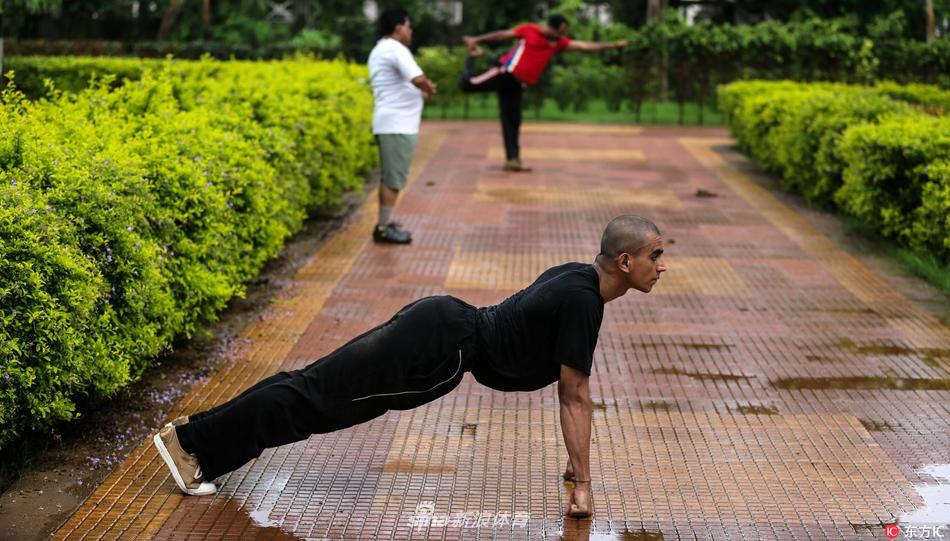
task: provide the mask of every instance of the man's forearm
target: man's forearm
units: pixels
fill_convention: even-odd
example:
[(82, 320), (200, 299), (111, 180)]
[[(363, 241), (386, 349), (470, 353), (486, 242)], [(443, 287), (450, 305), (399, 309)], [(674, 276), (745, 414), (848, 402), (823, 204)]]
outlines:
[(512, 36), (512, 32), (509, 30), (500, 30), (498, 31), (491, 32), (477, 36), (471, 37), (475, 44), (487, 42), (496, 42), (509, 40)]
[(588, 52), (597, 52), (605, 50), (615, 49), (624, 47), (629, 43), (625, 40), (618, 40), (620, 41), (606, 42), (595, 42), (573, 41), (568, 45), (567, 50), (571, 51)]
[(590, 446), (591, 424), (591, 404), (589, 400), (562, 400), (560, 406), (561, 426), (567, 451), (574, 469), (575, 479), (580, 480), (590, 480)]
[(430, 81), (425, 75), (421, 75), (411, 80), (411, 83), (422, 91), (423, 94), (426, 99), (431, 98), (435, 94), (436, 90), (435, 84)]
[(623, 46), (617, 42), (594, 42), (595, 50), (598, 51), (609, 50), (619, 48)]

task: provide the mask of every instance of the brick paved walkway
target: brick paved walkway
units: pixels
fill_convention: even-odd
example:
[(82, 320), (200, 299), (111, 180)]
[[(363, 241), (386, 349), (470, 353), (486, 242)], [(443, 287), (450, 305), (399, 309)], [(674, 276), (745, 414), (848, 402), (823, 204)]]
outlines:
[[(950, 452), (950, 331), (746, 176), (724, 130), (528, 125), (524, 135), (525, 159), (537, 169), (531, 174), (505, 174), (500, 170), (501, 140), (495, 123), (427, 123), (398, 218), (416, 234), (411, 247), (375, 246), (368, 240), (376, 209), (372, 197), (337, 236), (323, 246), (260, 320), (247, 329), (238, 359), (202, 384), (179, 405), (176, 414), (200, 410), (224, 400), (272, 371), (302, 367), (420, 296), (450, 292), (475, 304), (495, 303), (526, 284), (548, 266), (570, 260), (592, 261), (603, 225), (614, 215), (631, 211), (654, 218), (668, 237), (667, 273), (650, 296), (631, 293), (607, 306), (591, 384), (595, 402), (592, 458), (596, 520), (560, 520), (566, 489), (559, 476), (566, 458), (557, 421), (555, 387), (531, 394), (502, 394), (481, 387), (468, 376), (458, 390), (413, 412), (392, 412), (368, 424), (275, 449), (225, 478), (216, 497), (192, 498), (179, 495), (154, 449), (145, 442), (57, 532), (53, 538), (162, 539), (460, 539), (885, 539), (882, 525), (948, 496)], [(431, 511), (430, 519), (411, 522), (417, 511)], [(699, 188), (719, 197), (696, 197)]]

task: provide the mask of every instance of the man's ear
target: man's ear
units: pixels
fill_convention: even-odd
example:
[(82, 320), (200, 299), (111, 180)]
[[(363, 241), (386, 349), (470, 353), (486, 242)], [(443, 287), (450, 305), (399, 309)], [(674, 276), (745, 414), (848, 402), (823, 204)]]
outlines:
[(630, 259), (630, 255), (624, 251), (618, 258), (618, 264), (621, 269), (625, 271), (629, 269)]

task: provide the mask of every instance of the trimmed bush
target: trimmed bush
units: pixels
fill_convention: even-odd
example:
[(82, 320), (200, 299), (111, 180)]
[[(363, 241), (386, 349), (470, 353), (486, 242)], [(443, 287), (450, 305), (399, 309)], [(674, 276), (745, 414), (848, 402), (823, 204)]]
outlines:
[(754, 95), (743, 101), (735, 117), (744, 136), (736, 138), (742, 141), (741, 146), (760, 163), (765, 170), (778, 174), (783, 167), (779, 160), (774, 136), (790, 114), (806, 100), (807, 93), (797, 88), (789, 91)]
[(876, 92), (883, 94), (892, 98), (921, 106), (924, 111), (936, 114), (945, 114), (950, 111), (950, 91), (931, 85), (921, 84), (910, 84), (902, 85), (889, 81), (876, 83), (874, 87)]
[(870, 89), (838, 85), (799, 92), (794, 94), (799, 99), (792, 107), (786, 108), (780, 124), (769, 139), (772, 143), (771, 148), (779, 165), (776, 169), (788, 189), (802, 194), (812, 203), (822, 206), (831, 206), (833, 193), (841, 186), (841, 177), (844, 164), (838, 145), (845, 130), (854, 125), (865, 122), (875, 122), (884, 115), (903, 114), (912, 116), (913, 112), (907, 104), (899, 103)]
[(944, 262), (950, 262), (950, 117), (940, 115), (942, 108), (920, 108), (907, 102), (937, 104), (945, 97), (935, 88), (917, 84), (905, 89), (892, 84), (864, 87), (830, 84), (769, 83), (754, 81), (730, 84), (719, 89), (724, 116), (740, 146), (767, 170), (781, 176), (784, 186), (806, 196), (810, 201), (825, 205), (836, 205), (886, 237), (895, 239), (916, 252), (934, 256)]
[(51, 93), (49, 99), (31, 103), (12, 90), (5, 91), (0, 109), (0, 353), (0, 446), (26, 431), (46, 430), (76, 415), (78, 400), (104, 398), (139, 377), (154, 357), (173, 343), (200, 330), (280, 250), (286, 237), (299, 229), (308, 210), (337, 205), (344, 191), (362, 188), (363, 174), (376, 161), (370, 126), (372, 103), (364, 67), (303, 59), (277, 62), (169, 61), (145, 65), (140, 79), (117, 84), (110, 75), (77, 94)]
[(858, 125), (848, 130), (841, 143), (841, 150), (847, 165), (844, 171), (844, 186), (835, 194), (835, 200), (841, 208), (877, 230), (884, 236), (894, 238), (920, 252), (932, 254), (945, 261), (950, 260), (950, 117), (934, 118), (919, 115), (911, 121), (904, 117), (893, 117), (876, 124)]

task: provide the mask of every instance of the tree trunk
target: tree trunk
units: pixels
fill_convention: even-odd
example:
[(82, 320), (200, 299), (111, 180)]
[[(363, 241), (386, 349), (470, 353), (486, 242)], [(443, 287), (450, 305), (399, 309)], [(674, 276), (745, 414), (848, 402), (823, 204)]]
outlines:
[(701, 127), (704, 123), (704, 111), (706, 88), (707, 85), (700, 86), (698, 101), (698, 122)]
[(648, 22), (659, 18), (667, 5), (667, 0), (648, 0), (647, 5), (647, 12), (646, 19)]
[(158, 41), (163, 41), (170, 32), (181, 10), (184, 0), (172, 0), (163, 15), (160, 27), (158, 31), (157, 38)]
[(202, 11), (203, 32), (205, 39), (209, 38), (210, 34), (211, 26), (211, 0), (203, 0)]
[[(665, 50), (660, 50), (656, 61), (658, 69), (658, 80), (659, 84), (658, 93), (658, 99), (664, 102), (667, 98), (668, 88), (667, 75), (668, 71), (667, 60), (667, 56)], [(658, 20), (667, 6), (667, 0), (647, 0), (647, 22)]]
[(926, 39), (927, 43), (931, 43), (935, 37), (935, 21), (933, 0), (926, 0)]

